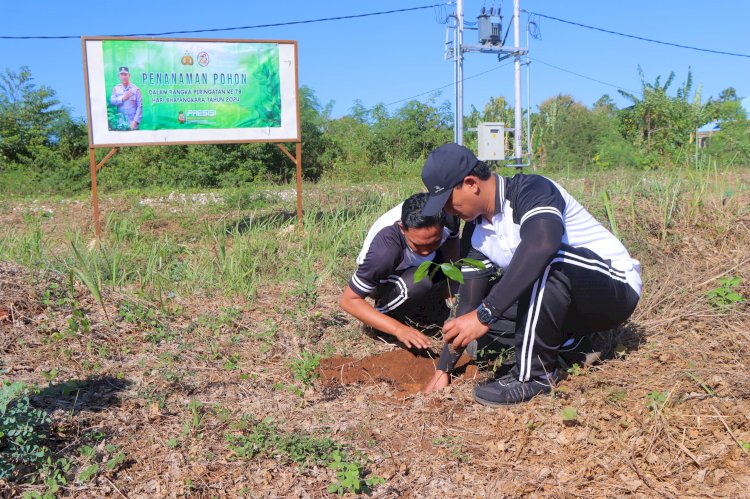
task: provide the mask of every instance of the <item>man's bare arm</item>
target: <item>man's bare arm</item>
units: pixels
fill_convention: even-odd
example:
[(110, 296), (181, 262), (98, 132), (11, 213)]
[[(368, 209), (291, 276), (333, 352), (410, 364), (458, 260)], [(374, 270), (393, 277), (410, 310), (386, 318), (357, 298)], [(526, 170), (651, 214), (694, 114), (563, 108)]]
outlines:
[(417, 348), (421, 349), (430, 347), (430, 339), (426, 336), (414, 328), (408, 326), (391, 317), (376, 310), (373, 306), (347, 286), (342, 295), (340, 301), (340, 305), (342, 309), (362, 322), (378, 330), (396, 337), (400, 341), (405, 344), (408, 348)]

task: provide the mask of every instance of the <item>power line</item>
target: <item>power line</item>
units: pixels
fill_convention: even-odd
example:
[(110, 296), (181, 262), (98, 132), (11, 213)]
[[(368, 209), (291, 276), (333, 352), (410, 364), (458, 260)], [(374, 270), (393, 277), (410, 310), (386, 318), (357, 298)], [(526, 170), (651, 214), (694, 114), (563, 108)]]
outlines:
[(555, 17), (535, 12), (525, 11), (528, 13), (544, 18), (572, 25), (611, 34), (639, 40), (653, 43), (698, 51), (730, 56), (739, 57), (750, 58), (750, 54), (745, 54), (722, 51), (702, 48), (658, 40), (624, 33), (588, 25)]
[[(191, 30), (184, 30), (155, 33), (142, 33), (119, 35), (115, 36), (127, 36), (131, 37), (142, 36), (158, 36), (182, 34), (202, 33), (228, 31), (242, 30), (305, 24), (321, 22), (361, 18), (373, 16), (406, 12), (420, 10), (442, 6), (444, 4), (433, 4), (421, 6), (359, 14), (305, 20), (273, 23), (235, 27), (218, 28)], [(22, 40), (29, 40), (76, 39), (82, 37), (79, 35), (64, 35), (60, 36), (0, 36), (0, 39)]]
[(631, 93), (637, 93), (637, 91), (625, 88), (615, 84), (610, 83), (587, 76), (549, 63), (545, 62), (533, 57), (528, 57), (533, 61), (570, 74), (592, 81), (608, 86), (616, 88)]
[[(384, 105), (387, 107), (425, 95), (430, 94), (437, 91), (454, 85), (454, 83), (450, 83), (445, 85), (444, 85), (415, 95), (386, 104)], [(489, 70), (469, 76), (464, 78), (464, 81), (478, 77), (497, 70), (501, 68), (509, 65), (513, 63), (513, 60), (504, 64), (498, 66)]]

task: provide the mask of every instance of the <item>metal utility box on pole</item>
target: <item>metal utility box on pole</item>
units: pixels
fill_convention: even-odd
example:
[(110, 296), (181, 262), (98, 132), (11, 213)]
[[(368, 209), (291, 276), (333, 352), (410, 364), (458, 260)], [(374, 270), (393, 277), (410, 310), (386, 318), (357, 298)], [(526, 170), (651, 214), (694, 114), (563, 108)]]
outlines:
[(483, 122), (478, 124), (477, 128), (478, 136), (478, 150), (477, 159), (484, 161), (501, 161), (505, 160), (505, 130), (503, 122)]

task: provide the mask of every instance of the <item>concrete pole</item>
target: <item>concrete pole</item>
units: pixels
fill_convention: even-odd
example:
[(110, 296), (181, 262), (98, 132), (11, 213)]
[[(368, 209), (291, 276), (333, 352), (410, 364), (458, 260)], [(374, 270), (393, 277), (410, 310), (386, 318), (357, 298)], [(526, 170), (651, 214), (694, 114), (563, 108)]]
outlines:
[(456, 20), (456, 26), (453, 30), (453, 142), (458, 143), (458, 69), (458, 48), (456, 47), (458, 40), (458, 20)]
[(531, 165), (532, 163), (531, 125), (530, 90), (531, 92), (530, 80), (530, 67), (531, 61), (528, 55), (528, 51), (530, 50), (529, 37), (529, 27), (527, 24), (526, 33), (526, 46), (527, 54), (526, 58), (527, 78), (526, 84), (527, 96), (527, 124), (526, 128), (527, 138), (527, 155), (526, 164)]
[[(517, 52), (516, 51), (514, 68), (515, 76), (515, 99), (514, 150), (514, 157), (516, 164), (521, 164), (522, 150), (522, 141), (521, 143), (523, 125), (522, 120), (521, 95), (521, 55)], [(514, 24), (514, 49), (518, 51), (520, 47), (520, 0), (514, 0), (513, 22)]]
[(463, 10), (463, 0), (457, 0), (456, 13), (456, 22), (457, 26), (454, 52), (455, 60), (455, 86), (456, 88), (455, 107), (454, 140), (458, 145), (463, 145), (463, 83), (463, 31), (464, 27)]

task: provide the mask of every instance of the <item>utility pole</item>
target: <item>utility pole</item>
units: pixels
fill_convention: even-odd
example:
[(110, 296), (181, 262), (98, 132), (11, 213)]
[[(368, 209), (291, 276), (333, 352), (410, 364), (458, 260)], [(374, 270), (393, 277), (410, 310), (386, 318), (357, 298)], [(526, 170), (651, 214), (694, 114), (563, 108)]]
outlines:
[(462, 48), (463, 44), (463, 0), (457, 0), (456, 13), (454, 59), (455, 67), (454, 74), (455, 78), (454, 83), (455, 90), (454, 121), (454, 141), (456, 144), (463, 145), (463, 52)]
[(515, 52), (514, 71), (515, 99), (514, 150), (514, 160), (516, 164), (522, 164), (521, 142), (523, 125), (522, 121), (521, 100), (521, 54), (518, 49), (520, 48), (520, 0), (514, 0), (513, 22), (514, 24), (514, 44)]
[[(514, 32), (514, 47), (503, 47), (501, 37), (502, 33), (493, 33), (490, 40), (485, 40), (478, 44), (464, 44), (463, 40), (464, 22), (464, 0), (456, 0), (455, 23), (453, 27), (453, 44), (451, 49), (447, 49), (446, 54), (451, 53), (454, 64), (454, 142), (463, 146), (463, 53), (468, 52), (473, 52), (497, 54), (498, 62), (514, 56), (514, 85), (515, 89), (514, 100), (514, 128), (506, 131), (512, 130), (514, 135), (513, 166), (522, 167), (522, 141), (523, 127), (521, 101), (521, 58), (528, 53), (528, 48), (520, 48), (520, 0), (514, 0), (513, 15), (512, 20)], [(482, 16), (486, 19), (492, 19), (492, 10), (487, 17), (483, 9)], [(498, 24), (502, 22), (499, 8), (497, 14)], [(481, 25), (478, 29), (482, 34)]]

